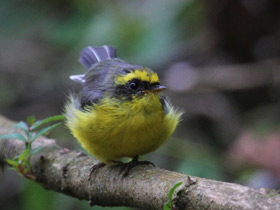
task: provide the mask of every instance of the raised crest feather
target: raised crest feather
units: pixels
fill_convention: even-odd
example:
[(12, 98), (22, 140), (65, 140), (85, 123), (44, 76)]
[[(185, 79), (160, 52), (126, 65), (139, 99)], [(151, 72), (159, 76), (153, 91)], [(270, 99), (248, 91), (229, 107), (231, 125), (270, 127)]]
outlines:
[(70, 77), (69, 78), (75, 82), (82, 84), (85, 83), (84, 75), (85, 76), (84, 74), (79, 74), (81, 75), (70, 75)]
[(104, 45), (105, 46), (95, 47), (90, 46), (83, 49), (80, 53), (79, 62), (88, 69), (89, 69), (96, 63), (103, 60), (112, 58), (116, 58), (116, 49), (110, 46)]

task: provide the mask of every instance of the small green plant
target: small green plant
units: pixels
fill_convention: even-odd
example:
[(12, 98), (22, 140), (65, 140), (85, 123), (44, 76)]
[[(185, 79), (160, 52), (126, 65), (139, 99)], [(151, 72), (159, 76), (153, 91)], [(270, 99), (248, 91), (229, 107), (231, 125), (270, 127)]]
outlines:
[(27, 178), (34, 180), (35, 178), (34, 174), (32, 171), (30, 163), (31, 156), (35, 154), (40, 151), (43, 147), (39, 147), (35, 149), (32, 149), (32, 143), (39, 137), (49, 132), (56, 127), (62, 123), (60, 122), (56, 123), (52, 125), (38, 129), (43, 125), (57, 121), (60, 121), (64, 119), (64, 115), (58, 115), (50, 117), (45, 119), (36, 121), (35, 117), (28, 117), (26, 121), (27, 122), (21, 121), (13, 125), (15, 127), (23, 131), (24, 135), (20, 133), (15, 133), (0, 135), (0, 138), (12, 139), (16, 139), (25, 142), (25, 148), (23, 152), (19, 155), (11, 159), (7, 159), (7, 163), (14, 169)]
[(179, 182), (175, 184), (170, 190), (168, 196), (168, 200), (164, 205), (164, 210), (172, 210), (172, 206), (173, 206), (172, 202), (172, 198), (175, 191), (182, 183), (183, 182)]

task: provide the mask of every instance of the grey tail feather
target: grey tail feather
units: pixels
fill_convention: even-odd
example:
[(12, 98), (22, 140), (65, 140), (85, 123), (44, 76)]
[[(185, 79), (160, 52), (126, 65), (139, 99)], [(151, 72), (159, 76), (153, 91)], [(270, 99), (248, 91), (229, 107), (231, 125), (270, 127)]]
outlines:
[(95, 47), (90, 46), (83, 49), (80, 53), (79, 62), (88, 69), (89, 69), (96, 63), (103, 60), (112, 58), (116, 58), (116, 50), (115, 48), (110, 46), (104, 45), (105, 46)]

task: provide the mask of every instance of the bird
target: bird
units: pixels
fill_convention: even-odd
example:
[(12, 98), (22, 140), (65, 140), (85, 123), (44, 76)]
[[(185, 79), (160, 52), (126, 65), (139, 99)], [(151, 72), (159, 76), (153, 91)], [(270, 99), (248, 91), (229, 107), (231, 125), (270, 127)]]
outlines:
[(133, 159), (127, 164), (125, 175), (127, 175), (130, 169), (140, 163), (149, 164), (152, 162), (138, 160), (139, 156), (152, 152), (159, 148), (171, 136), (181, 119), (182, 112), (173, 107), (169, 100), (160, 93), (167, 88), (161, 84), (157, 73), (145, 66), (131, 64), (116, 57), (116, 49), (111, 46), (106, 45), (94, 47), (90, 46), (83, 49), (80, 53), (79, 62), (86, 68), (86, 72), (82, 74), (71, 75), (70, 79), (80, 84), (81, 87), (78, 93), (70, 93), (64, 108), (64, 112), (66, 119), (66, 125), (74, 136), (85, 150), (101, 162), (92, 166), (90, 174), (100, 167), (117, 163), (120, 163), (121, 158), (126, 157)]

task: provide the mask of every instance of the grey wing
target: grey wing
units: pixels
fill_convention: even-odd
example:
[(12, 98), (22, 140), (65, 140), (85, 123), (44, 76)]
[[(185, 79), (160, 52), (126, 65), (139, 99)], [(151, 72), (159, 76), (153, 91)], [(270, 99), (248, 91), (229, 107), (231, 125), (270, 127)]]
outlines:
[(100, 91), (96, 90), (92, 90), (88, 91), (82, 91), (81, 100), (80, 98), (81, 102), (81, 109), (85, 109), (86, 106), (92, 106), (94, 104), (98, 103), (99, 100), (103, 97), (104, 93)]
[(105, 92), (107, 91), (108, 87), (108, 81), (106, 81), (110, 74), (110, 73), (107, 68), (104, 68), (103, 65), (100, 65), (95, 67), (88, 72), (85, 77), (85, 82), (81, 91), (81, 104), (83, 109), (85, 106), (94, 104), (98, 103), (101, 98), (103, 98)]

